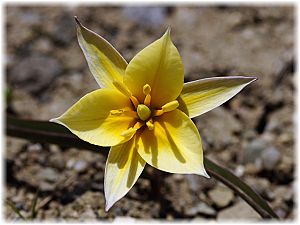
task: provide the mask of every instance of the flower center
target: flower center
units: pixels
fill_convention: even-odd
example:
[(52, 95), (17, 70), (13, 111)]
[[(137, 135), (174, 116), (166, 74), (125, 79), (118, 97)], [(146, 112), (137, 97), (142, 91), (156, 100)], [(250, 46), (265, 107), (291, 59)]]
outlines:
[(151, 88), (149, 84), (145, 84), (143, 87), (143, 93), (145, 96), (143, 102), (139, 102), (138, 98), (132, 95), (130, 91), (121, 83), (117, 82), (114, 82), (114, 86), (123, 93), (128, 96), (132, 103), (136, 111), (125, 110), (121, 109), (111, 110), (109, 114), (117, 116), (124, 115), (131, 115), (137, 119), (133, 127), (128, 128), (128, 129), (121, 133), (122, 136), (127, 137), (131, 137), (135, 134), (137, 130), (144, 126), (147, 126), (149, 130), (153, 130), (155, 126), (154, 121), (155, 123), (155, 117), (158, 117), (165, 113), (175, 110), (179, 105), (178, 101), (174, 100), (165, 104), (159, 109), (154, 109), (151, 105)]
[(137, 107), (137, 113), (139, 117), (142, 121), (144, 121), (148, 120), (151, 115), (151, 111), (147, 106), (143, 104), (139, 104)]

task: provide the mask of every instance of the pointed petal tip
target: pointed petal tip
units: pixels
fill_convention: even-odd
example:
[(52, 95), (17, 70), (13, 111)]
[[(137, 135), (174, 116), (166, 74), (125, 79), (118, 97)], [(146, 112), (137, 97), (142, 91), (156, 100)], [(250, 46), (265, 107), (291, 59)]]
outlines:
[(168, 25), (166, 33), (168, 33), (170, 36), (171, 29), (170, 25), (169, 27)]
[(210, 177), (204, 168), (203, 172), (203, 176), (207, 178), (211, 178)]
[(252, 78), (252, 82), (256, 81), (257, 79), (258, 81), (258, 77), (254, 76), (249, 78)]
[(211, 178), (210, 177), (204, 168), (203, 168), (200, 170), (201, 171), (195, 174), (203, 176), (207, 178)]
[(80, 24), (79, 20), (77, 16), (74, 16), (75, 21), (77, 25), (81, 26), (81, 22)]
[(108, 212), (111, 207), (113, 206), (111, 205), (107, 203), (106, 202), (105, 208), (105, 212)]
[(53, 122), (57, 123), (58, 118), (53, 118), (49, 120), (49, 122)]
[(171, 29), (171, 28), (172, 27), (168, 26), (166, 31), (164, 35), (168, 36), (169, 37), (170, 37)]
[(248, 77), (244, 77), (250, 81), (246, 84), (249, 84), (256, 81), (257, 79), (258, 81), (258, 77), (254, 76), (250, 76)]
[[(256, 76), (249, 76), (239, 75), (237, 76), (232, 76), (216, 77), (211, 77), (214, 78), (219, 78), (223, 79), (221, 78), (230, 79), (236, 79), (234, 78), (241, 79), (250, 80), (250, 82), (252, 82), (258, 80), (258, 77)], [(212, 78), (208, 78), (206, 79), (210, 79)]]
[(61, 118), (59, 117), (51, 119), (48, 121), (51, 122), (59, 124), (65, 126), (59, 119)]

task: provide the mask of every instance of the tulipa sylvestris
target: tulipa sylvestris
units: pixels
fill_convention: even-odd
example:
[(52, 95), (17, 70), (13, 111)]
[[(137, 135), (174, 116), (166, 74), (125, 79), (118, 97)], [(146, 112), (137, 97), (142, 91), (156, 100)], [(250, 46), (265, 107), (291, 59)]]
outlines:
[(162, 37), (139, 52), (128, 64), (122, 56), (103, 38), (85, 27), (75, 17), (77, 24), (77, 34), (79, 43), (88, 63), (90, 69), (101, 89), (92, 92), (84, 96), (61, 116), (51, 120), (66, 127), (81, 139), (95, 145), (104, 146), (111, 146), (105, 168), (104, 188), (107, 210), (130, 190), (142, 172), (147, 163), (160, 170), (172, 173), (191, 174), (196, 174), (209, 177), (205, 170), (203, 162), (203, 153), (200, 135), (191, 118), (198, 116), (222, 104), (231, 98), (256, 79), (255, 77), (233, 76), (202, 79), (184, 84), (184, 67), (178, 51), (172, 42), (169, 28)]

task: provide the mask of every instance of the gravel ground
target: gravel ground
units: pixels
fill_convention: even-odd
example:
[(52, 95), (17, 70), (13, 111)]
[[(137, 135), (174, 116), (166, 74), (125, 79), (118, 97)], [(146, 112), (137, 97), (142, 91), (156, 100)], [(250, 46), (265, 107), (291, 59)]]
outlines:
[[(185, 68), (185, 82), (206, 77), (232, 75), (256, 76), (260, 79), (246, 88), (234, 98), (222, 106), (194, 120), (201, 133), (205, 156), (232, 171), (256, 190), (272, 207), (282, 220), (291, 220), (295, 219), (294, 180), (295, 157), (294, 148), (294, 104), (295, 82), (294, 70), (295, 56), (295, 9), (292, 5), (272, 7), (252, 6), (246, 7), (212, 6), (132, 7), (76, 6), (72, 7), (54, 6), (27, 6), (9, 4), (5, 7), (6, 23), (6, 81), (13, 94), (7, 111), (22, 118), (48, 120), (60, 115), (82, 96), (98, 87), (88, 68), (77, 42), (73, 16), (77, 15), (84, 25), (103, 36), (116, 47), (128, 62), (140, 50), (163, 34), (168, 24), (172, 29), (172, 38), (182, 57)], [(153, 169), (148, 167), (129, 193), (113, 207), (107, 214), (104, 210), (103, 175), (106, 157), (80, 149), (71, 148), (65, 149), (55, 145), (32, 143), (25, 140), (6, 137), (6, 166), (5, 198), (11, 201), (25, 215), (30, 215), (30, 208), (37, 190), (39, 190), (37, 219), (42, 221), (57, 220), (61, 221), (86, 220), (132, 221), (138, 218), (146, 220), (162, 219), (168, 221), (186, 219), (197, 222), (213, 220), (221, 221), (236, 219), (259, 222), (260, 218), (242, 199), (213, 178), (208, 179), (195, 175), (161, 174), (163, 178), (160, 184), (162, 195), (159, 199), (154, 198), (148, 174), (153, 173)], [(5, 218), (9, 221), (16, 221), (20, 218), (5, 204)]]

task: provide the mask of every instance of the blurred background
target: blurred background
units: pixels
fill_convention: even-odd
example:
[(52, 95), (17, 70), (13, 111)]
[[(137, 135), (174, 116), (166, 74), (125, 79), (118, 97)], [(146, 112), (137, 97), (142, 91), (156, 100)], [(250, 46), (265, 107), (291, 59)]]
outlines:
[[(207, 77), (235, 75), (258, 76), (258, 80), (247, 87), (238, 95), (222, 106), (195, 119), (203, 140), (204, 154), (208, 158), (232, 171), (263, 196), (282, 219), (291, 219), (295, 218), (294, 201), (294, 170), (295, 164), (294, 139), (295, 59), (295, 9), (293, 5), (279, 6), (217, 6), (177, 5), (163, 7), (95, 6), (90, 7), (83, 5), (73, 6), (19, 5), (7, 4), (5, 8), (5, 65), (7, 100), (7, 113), (23, 118), (39, 120), (47, 120), (59, 116), (82, 96), (98, 87), (88, 67), (77, 41), (74, 18), (76, 14), (84, 25), (107, 39), (124, 57), (128, 62), (139, 51), (162, 35), (168, 26), (172, 27), (171, 36), (181, 55), (185, 68), (185, 82)], [(127, 195), (118, 202), (107, 214), (104, 210), (103, 179), (106, 157), (91, 152), (49, 144), (34, 143), (21, 139), (7, 137), (5, 160), (6, 169), (5, 198), (11, 202), (25, 215), (29, 215), (34, 197), (39, 189), (37, 218), (41, 220), (54, 220), (58, 219), (71, 220), (112, 220), (120, 218), (163, 219), (169, 220), (188, 219), (195, 221), (236, 219), (251, 220), (260, 220), (259, 215), (241, 199), (226, 187), (212, 178), (208, 179), (195, 175), (166, 174), (160, 184), (163, 195), (159, 200), (154, 200), (149, 179), (145, 176), (141, 177)], [(16, 220), (19, 216), (5, 204), (5, 219)], [(152, 170), (147, 166), (146, 171)]]

